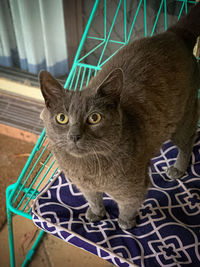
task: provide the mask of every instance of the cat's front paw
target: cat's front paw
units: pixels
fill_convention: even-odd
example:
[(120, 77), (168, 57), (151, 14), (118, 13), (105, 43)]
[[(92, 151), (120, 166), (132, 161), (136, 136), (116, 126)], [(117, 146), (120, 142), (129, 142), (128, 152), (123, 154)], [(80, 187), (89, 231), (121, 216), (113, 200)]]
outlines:
[(183, 173), (185, 172), (181, 171), (174, 166), (170, 166), (167, 170), (166, 174), (167, 174), (168, 177), (172, 179), (176, 179), (180, 178), (185, 174)]
[(99, 221), (105, 217), (106, 213), (105, 209), (104, 211), (103, 209), (100, 214), (96, 215), (96, 214), (92, 212), (91, 208), (90, 206), (87, 210), (86, 215), (86, 219), (91, 222), (94, 222)]
[(128, 221), (125, 221), (120, 218), (118, 219), (118, 223), (121, 229), (122, 227), (123, 230), (127, 230), (132, 228), (136, 226), (136, 220), (134, 219), (130, 221), (126, 220)]

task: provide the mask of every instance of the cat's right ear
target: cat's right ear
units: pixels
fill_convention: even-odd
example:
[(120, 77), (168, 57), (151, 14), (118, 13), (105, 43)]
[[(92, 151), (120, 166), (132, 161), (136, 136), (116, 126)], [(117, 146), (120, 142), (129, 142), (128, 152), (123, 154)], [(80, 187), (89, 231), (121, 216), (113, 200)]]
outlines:
[(45, 104), (47, 108), (51, 108), (52, 106), (58, 102), (62, 101), (62, 100), (64, 96), (64, 89), (60, 83), (47, 71), (44, 71), (44, 70), (39, 73), (39, 78), (41, 91), (45, 101)]
[(109, 73), (109, 74), (103, 81), (98, 88), (97, 91), (98, 94), (105, 97), (110, 97), (114, 100), (118, 100), (117, 101), (120, 99), (120, 95), (123, 87), (123, 72), (121, 68), (117, 68), (115, 69)]

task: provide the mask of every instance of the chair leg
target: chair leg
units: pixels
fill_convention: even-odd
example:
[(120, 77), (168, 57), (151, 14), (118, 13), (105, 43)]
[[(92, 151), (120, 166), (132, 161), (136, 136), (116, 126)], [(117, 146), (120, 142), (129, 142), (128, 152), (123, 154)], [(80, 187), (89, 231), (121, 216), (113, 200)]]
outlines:
[[(9, 197), (11, 192), (12, 192), (14, 185), (11, 185), (7, 187), (6, 191), (7, 217), (8, 231), (9, 237), (9, 241), (10, 259), (10, 265), (11, 267), (15, 267), (15, 257), (14, 244), (13, 225), (13, 221), (12, 219), (13, 213), (10, 209), (9, 207), (10, 207)], [(31, 260), (42, 238), (45, 233), (43, 230), (41, 230), (36, 239), (32, 247), (29, 251), (22, 265), (23, 267), (27, 265)]]
[(14, 244), (13, 227), (12, 217), (12, 213), (9, 209), (8, 207), (7, 210), (7, 222), (8, 226), (9, 242), (10, 258), (10, 263), (11, 267), (15, 267), (15, 259)]
[(29, 251), (21, 267), (23, 267), (27, 266), (27, 265), (31, 260), (36, 250), (38, 245), (40, 242), (42, 238), (45, 233), (43, 230), (41, 230), (32, 247)]

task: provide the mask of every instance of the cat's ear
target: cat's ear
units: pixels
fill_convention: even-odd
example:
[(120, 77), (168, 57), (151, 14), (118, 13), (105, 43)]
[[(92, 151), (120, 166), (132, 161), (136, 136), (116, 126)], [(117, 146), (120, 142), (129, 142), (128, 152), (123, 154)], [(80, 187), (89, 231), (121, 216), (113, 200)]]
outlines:
[(43, 120), (44, 120), (44, 113), (45, 109), (43, 109), (40, 114), (40, 119)]
[(49, 108), (51, 107), (58, 102), (62, 101), (62, 100), (64, 96), (64, 89), (60, 83), (48, 72), (43, 70), (39, 74), (39, 78), (41, 91), (44, 98), (46, 107)]
[(100, 95), (104, 97), (109, 96), (107, 97), (111, 97), (114, 99), (119, 99), (120, 97), (123, 86), (123, 72), (121, 68), (116, 68), (107, 76), (98, 88), (97, 90), (97, 94)]

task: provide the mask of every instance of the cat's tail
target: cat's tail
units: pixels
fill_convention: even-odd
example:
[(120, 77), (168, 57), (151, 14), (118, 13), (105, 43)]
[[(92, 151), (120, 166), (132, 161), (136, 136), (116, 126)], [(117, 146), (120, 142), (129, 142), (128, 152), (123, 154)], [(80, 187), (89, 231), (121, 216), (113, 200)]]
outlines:
[(193, 49), (195, 45), (197, 39), (200, 34), (200, 3), (199, 3), (195, 5), (186, 16), (180, 19), (177, 24), (169, 28), (168, 30), (171, 31), (175, 32), (178, 35), (184, 40), (186, 44), (189, 48)]

